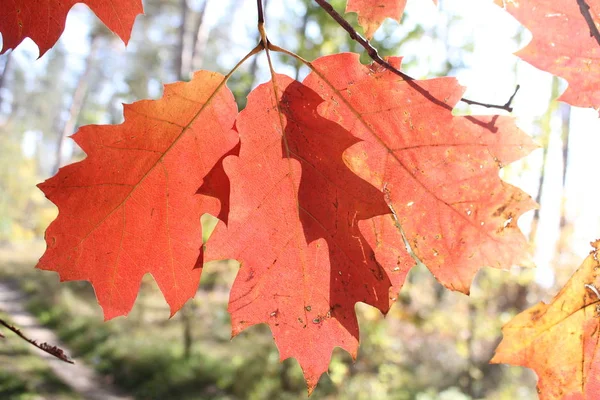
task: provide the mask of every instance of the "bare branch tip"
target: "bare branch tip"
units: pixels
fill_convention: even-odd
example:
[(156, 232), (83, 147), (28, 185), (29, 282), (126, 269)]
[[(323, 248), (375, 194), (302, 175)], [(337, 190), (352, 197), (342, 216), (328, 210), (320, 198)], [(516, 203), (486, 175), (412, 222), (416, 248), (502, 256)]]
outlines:
[[(56, 346), (50, 345), (44, 342), (45, 343), (38, 344), (37, 341), (29, 338), (19, 329), (0, 318), (0, 324), (8, 329), (27, 342), (39, 349), (65, 362), (71, 364), (75, 363), (67, 356), (63, 350)], [(4, 338), (4, 336), (0, 333), (0, 337)]]

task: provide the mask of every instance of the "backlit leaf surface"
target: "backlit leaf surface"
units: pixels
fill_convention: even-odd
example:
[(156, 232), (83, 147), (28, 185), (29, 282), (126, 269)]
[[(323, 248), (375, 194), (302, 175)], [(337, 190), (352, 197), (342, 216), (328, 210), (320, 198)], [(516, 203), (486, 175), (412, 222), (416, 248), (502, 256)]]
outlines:
[[(344, 160), (351, 169), (384, 193), (389, 204), (394, 209), (411, 248), (442, 284), (451, 289), (468, 293), (473, 276), (483, 266), (505, 268), (528, 260), (527, 242), (515, 223), (521, 214), (535, 207), (535, 202), (521, 190), (503, 182), (498, 176), (501, 167), (526, 155), (536, 147), (528, 137), (516, 127), (510, 117), (461, 117), (452, 115), (452, 108), (464, 92), (453, 77), (407, 82), (387, 70), (360, 64), (358, 54), (347, 53), (319, 58), (313, 64), (315, 71), (303, 82), (327, 100), (319, 109), (320, 115), (340, 124), (362, 141), (345, 151)], [(372, 232), (380, 242), (378, 248), (391, 247), (396, 253), (405, 247), (398, 230), (389, 228), (383, 233)], [(361, 223), (361, 230), (374, 228)], [(390, 59), (398, 67), (400, 59)], [(394, 224), (389, 218), (383, 224)]]
[[(496, 3), (502, 6), (529, 30), (533, 35), (532, 41), (523, 49), (519, 51), (516, 55), (538, 68), (568, 80), (568, 88), (559, 99), (575, 106), (600, 108), (600, 43), (591, 34), (591, 30), (583, 14), (578, 0), (556, 0), (552, 1), (538, 0), (496, 0)], [(586, 5), (590, 7), (588, 11), (596, 27), (600, 30), (600, 0), (585, 0)]]
[(134, 21), (137, 15), (143, 13), (142, 0), (137, 0), (3, 0), (0, 15), (0, 32), (2, 36), (3, 46), (0, 54), (18, 46), (26, 37), (30, 38), (39, 46), (40, 57), (54, 45), (64, 30), (66, 18), (69, 11), (76, 3), (84, 3), (100, 18), (107, 27), (121, 38), (126, 44), (129, 40)]
[(597, 292), (600, 287), (600, 263), (598, 259), (600, 241), (593, 242), (594, 249), (564, 287), (548, 305), (542, 302), (518, 315), (503, 327), (503, 338), (491, 363), (506, 363), (534, 369), (539, 377), (538, 390), (541, 400), (588, 400), (597, 399), (600, 394), (600, 299)]
[[(202, 261), (202, 239), (200, 218), (203, 213), (220, 214), (219, 199), (196, 194), (205, 177), (220, 158), (238, 143), (238, 134), (232, 129), (238, 109), (231, 93), (224, 84), (224, 76), (200, 70), (191, 82), (166, 85), (163, 98), (155, 101), (141, 101), (125, 107), (125, 123), (114, 126), (85, 126), (74, 135), (75, 142), (88, 154), (84, 160), (61, 169), (57, 175), (39, 185), (48, 198), (59, 207), (59, 215), (46, 232), (47, 249), (37, 267), (58, 272), (62, 280), (89, 280), (93, 286), (106, 319), (129, 313), (137, 294), (144, 273), (152, 273), (174, 314), (196, 292), (201, 271)], [(227, 190), (214, 190), (223, 194)]]
[(391, 18), (399, 22), (403, 13), (406, 4), (406, 0), (348, 0), (346, 12), (354, 12), (358, 14), (358, 22), (363, 28), (366, 39), (370, 39), (386, 18)]
[(356, 358), (358, 343), (358, 326), (354, 309), (355, 302), (364, 302), (387, 312), (391, 303), (389, 290), (392, 285), (400, 286), (407, 271), (384, 269), (376, 262), (374, 252), (359, 231), (359, 222), (390, 212), (380, 192), (351, 172), (342, 161), (342, 151), (357, 142), (345, 129), (319, 115), (316, 108), (323, 101), (316, 93), (288, 77), (278, 74), (274, 81), (261, 85), (250, 94), (247, 107), (241, 113), (236, 123), (241, 142), (239, 157), (227, 157), (223, 164), (231, 183), (231, 205), (227, 227), (220, 223), (206, 245), (206, 260), (237, 259), (241, 265), (231, 292), (229, 308), (232, 318), (232, 330), (234, 335), (255, 324), (266, 323), (270, 326), (282, 359), (293, 357), (299, 360), (311, 391), (328, 367), (333, 348), (340, 346)]
[[(355, 12), (358, 16), (358, 21), (364, 30), (364, 34), (367, 39), (371, 39), (377, 30), (386, 18), (390, 18), (400, 22), (403, 13), (406, 6), (407, 0), (348, 0), (346, 12)], [(433, 1), (437, 4), (437, 0)]]

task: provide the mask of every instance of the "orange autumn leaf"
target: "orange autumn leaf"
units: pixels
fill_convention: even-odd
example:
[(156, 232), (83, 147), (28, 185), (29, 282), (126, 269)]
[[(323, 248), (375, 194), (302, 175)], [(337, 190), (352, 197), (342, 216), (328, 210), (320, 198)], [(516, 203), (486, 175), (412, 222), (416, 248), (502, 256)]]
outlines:
[(600, 263), (598, 258), (600, 246), (600, 240), (592, 243), (594, 249), (567, 283), (548, 305), (542, 302), (518, 315), (502, 328), (503, 338), (491, 363), (504, 363), (532, 368), (539, 376), (538, 391), (541, 400), (588, 400), (597, 399), (600, 394), (600, 293)]
[[(498, 175), (501, 167), (526, 155), (536, 148), (531, 139), (518, 129), (510, 117), (460, 117), (452, 115), (452, 108), (464, 91), (453, 78), (440, 78), (423, 81), (405, 81), (389, 71), (360, 64), (358, 55), (348, 53), (319, 58), (313, 64), (314, 71), (303, 82), (327, 100), (319, 109), (320, 115), (340, 124), (361, 141), (344, 152), (345, 163), (357, 174), (385, 193), (388, 203), (395, 211), (409, 244), (416, 255), (442, 284), (451, 289), (468, 293), (473, 276), (483, 266), (505, 268), (528, 260), (528, 244), (516, 224), (520, 215), (535, 207), (535, 202), (521, 190), (502, 181)], [(377, 238), (379, 253), (388, 246), (394, 254), (403, 251), (405, 246), (398, 230), (390, 226), (393, 222), (389, 218), (372, 225), (361, 223), (363, 235)], [(387, 225), (384, 232), (379, 232), (378, 224)], [(400, 59), (390, 59), (393, 64), (399, 66)]]
[(189, 83), (176, 83), (165, 86), (164, 97), (155, 101), (141, 101), (125, 107), (125, 123), (114, 126), (85, 126), (74, 135), (74, 140), (88, 155), (84, 160), (61, 169), (57, 175), (39, 185), (48, 198), (59, 207), (59, 215), (45, 233), (47, 248), (37, 268), (59, 272), (61, 280), (89, 280), (93, 286), (106, 319), (128, 313), (134, 303), (143, 274), (151, 273), (174, 313), (196, 292), (200, 276), (202, 263), (202, 239), (200, 218), (203, 213), (219, 214), (219, 199), (196, 194), (207, 175), (222, 156), (238, 143), (237, 133), (231, 129), (238, 111), (233, 96), (225, 85), (225, 78), (217, 73), (199, 71)]
[(364, 30), (364, 34), (367, 39), (371, 39), (377, 30), (386, 18), (390, 18), (400, 22), (407, 0), (348, 0), (346, 9), (346, 13), (355, 12), (358, 16), (358, 22)]
[[(403, 13), (408, 0), (348, 0), (346, 12), (355, 12), (358, 16), (358, 21), (364, 30), (365, 37), (370, 40), (386, 18), (390, 18), (400, 22)], [(433, 1), (437, 4), (437, 0)]]
[(335, 123), (321, 117), (316, 110), (322, 99), (313, 91), (284, 75), (276, 75), (273, 82), (262, 84), (249, 95), (247, 106), (240, 114), (236, 122), (241, 142), (239, 157), (227, 157), (223, 163), (231, 184), (230, 210), (227, 226), (220, 222), (206, 245), (206, 261), (231, 258), (240, 261), (240, 269), (231, 291), (229, 309), (231, 314), (233, 336), (254, 324), (267, 323), (271, 329), (282, 359), (293, 357), (300, 361), (310, 392), (327, 369), (333, 348), (340, 346), (356, 358), (359, 335), (354, 306), (359, 301), (375, 306), (385, 313), (390, 308), (389, 289), (391, 285), (400, 286), (406, 272), (391, 268), (386, 271), (377, 263), (372, 249), (359, 232), (358, 222), (389, 212), (380, 192), (353, 174), (342, 161), (342, 151), (357, 142), (347, 131)]
[(143, 13), (142, 0), (137, 0), (5, 0), (8, 4), (3, 6), (0, 15), (0, 31), (3, 43), (1, 54), (16, 47), (28, 36), (38, 45), (40, 57), (54, 45), (64, 30), (67, 14), (76, 3), (84, 3), (102, 20), (107, 27), (127, 43), (130, 37), (133, 24), (137, 15)]
[[(555, 1), (533, 0), (495, 0), (496, 4), (502, 6), (530, 31), (533, 36), (532, 41), (523, 49), (515, 54), (537, 68), (566, 79), (569, 86), (559, 99), (574, 106), (600, 108), (600, 32), (600, 0), (561, 0)], [(596, 28), (595, 34), (586, 18), (586, 14)]]
[(372, 218), (368, 220), (359, 221), (359, 229), (369, 245), (373, 248), (377, 260), (388, 273), (391, 278), (391, 286), (389, 290), (391, 303), (395, 301), (408, 273), (416, 263), (405, 246), (399, 233), (399, 227), (393, 215), (389, 214)]

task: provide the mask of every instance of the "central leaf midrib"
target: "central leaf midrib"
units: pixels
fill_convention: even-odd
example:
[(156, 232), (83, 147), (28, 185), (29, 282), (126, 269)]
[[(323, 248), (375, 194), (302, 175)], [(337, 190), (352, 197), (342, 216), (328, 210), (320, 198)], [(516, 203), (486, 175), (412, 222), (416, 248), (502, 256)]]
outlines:
[[(222, 82), (216, 87), (212, 94), (208, 97), (206, 101), (198, 111), (182, 129), (182, 131), (164, 151), (160, 157), (149, 167), (147, 172), (140, 178), (138, 182), (132, 185), (130, 191), (119, 204), (118, 204), (103, 218), (94, 226), (90, 230), (80, 241), (75, 247), (78, 247), (115, 212), (119, 209), (126, 203), (136, 190), (163, 160), (187, 132), (191, 127), (191, 126), (204, 111), (224, 85), (227, 79), (223, 78)], [(169, 121), (162, 121), (168, 123), (168, 122)], [(163, 98), (160, 100), (164, 100), (164, 96)]]

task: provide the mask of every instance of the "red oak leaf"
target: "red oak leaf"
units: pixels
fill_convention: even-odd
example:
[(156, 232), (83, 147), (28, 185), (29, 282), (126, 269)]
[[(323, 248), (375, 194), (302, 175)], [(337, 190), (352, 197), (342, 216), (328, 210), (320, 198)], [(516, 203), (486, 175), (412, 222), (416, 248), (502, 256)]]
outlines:
[[(348, 0), (346, 12), (357, 12), (359, 24), (363, 27), (366, 38), (371, 39), (374, 34), (386, 18), (391, 18), (399, 22), (406, 6), (407, 0)], [(437, 4), (437, 0), (433, 1)]]
[[(345, 163), (357, 174), (385, 193), (388, 203), (395, 212), (412, 250), (443, 285), (468, 294), (473, 275), (483, 266), (505, 268), (528, 259), (527, 244), (516, 223), (522, 213), (535, 207), (535, 202), (519, 189), (501, 181), (498, 174), (501, 167), (526, 155), (536, 147), (529, 138), (516, 127), (512, 119), (504, 117), (480, 118), (452, 116), (452, 107), (461, 97), (463, 90), (453, 78), (441, 78), (422, 81), (405, 81), (387, 70), (360, 64), (358, 55), (347, 53), (320, 58), (313, 63), (314, 70), (303, 82), (327, 100), (318, 110), (322, 116), (340, 124), (361, 141), (344, 152)], [(395, 253), (404, 250), (404, 244), (398, 230), (391, 227), (378, 235), (380, 243), (376, 250), (390, 246)], [(390, 59), (398, 68), (401, 59)], [(388, 225), (394, 223), (386, 219)]]
[(390, 306), (389, 289), (392, 284), (398, 287), (405, 274), (391, 269), (385, 272), (376, 261), (373, 251), (359, 232), (358, 222), (389, 212), (380, 192), (351, 172), (342, 161), (343, 151), (358, 141), (338, 125), (318, 115), (316, 108), (323, 101), (317, 94), (287, 76), (277, 75), (272, 82), (260, 86), (249, 95), (247, 106), (235, 122), (240, 134), (241, 146), (239, 157), (226, 157), (224, 167), (231, 182), (231, 207), (227, 227), (220, 223), (206, 245), (206, 260), (237, 259), (241, 265), (230, 295), (229, 310), (231, 314), (233, 336), (254, 324), (267, 323), (271, 329), (282, 359), (293, 357), (298, 358), (311, 392), (327, 368), (334, 347), (341, 347), (356, 358), (358, 345), (358, 326), (354, 309), (355, 302), (361, 301), (387, 312)]
[(505, 363), (533, 368), (539, 376), (538, 391), (541, 400), (574, 400), (597, 399), (600, 393), (600, 292), (600, 263), (598, 259), (600, 240), (592, 243), (594, 249), (564, 287), (554, 298), (550, 304), (540, 303), (518, 315), (503, 327), (503, 338), (491, 363)]
[(0, 15), (0, 33), (2, 34), (3, 46), (1, 54), (12, 48), (16, 47), (27, 37), (31, 38), (39, 47), (40, 57), (54, 45), (64, 30), (66, 18), (69, 11), (76, 3), (84, 3), (101, 19), (108, 28), (119, 36), (126, 44), (129, 40), (134, 21), (137, 15), (143, 13), (142, 0), (4, 0), (9, 3), (3, 6)]
[(199, 71), (191, 82), (166, 85), (163, 98), (156, 101), (141, 101), (125, 107), (125, 123), (115, 126), (86, 126), (74, 135), (75, 142), (88, 154), (86, 159), (61, 169), (56, 176), (39, 185), (48, 198), (59, 207), (59, 215), (46, 232), (47, 249), (37, 268), (59, 272), (61, 280), (87, 280), (92, 283), (106, 319), (125, 314), (131, 309), (144, 273), (152, 273), (174, 314), (196, 291), (200, 276), (202, 263), (201, 251), (202, 243), (200, 216), (205, 213), (219, 214), (219, 200), (196, 194), (205, 177), (221, 157), (236, 145), (239, 135), (232, 129), (238, 108), (221, 74)]
[(368, 220), (359, 221), (359, 229), (369, 245), (373, 248), (377, 260), (388, 273), (392, 285), (389, 290), (391, 303), (395, 301), (409, 271), (415, 264), (415, 260), (409, 254), (405, 245), (403, 244), (401, 235), (399, 235), (399, 227), (393, 215), (385, 215), (372, 218)]
[(230, 155), (239, 156), (239, 141), (236, 146), (222, 157), (215, 165), (212, 170), (207, 173), (200, 188), (197, 193), (201, 195), (212, 197), (218, 200), (220, 204), (219, 214), (213, 215), (226, 224), (227, 224), (230, 207), (230, 192), (231, 190), (229, 180), (223, 168), (223, 160)]
[[(600, 38), (600, 0), (567, 0), (555, 1), (533, 0), (496, 0), (497, 5), (504, 5), (507, 11), (533, 33), (533, 40), (524, 48), (515, 54), (535, 67), (566, 79), (570, 85), (559, 99), (574, 106), (600, 108)], [(592, 23), (586, 22), (586, 14), (589, 19)], [(595, 26), (595, 34), (591, 33)]]

